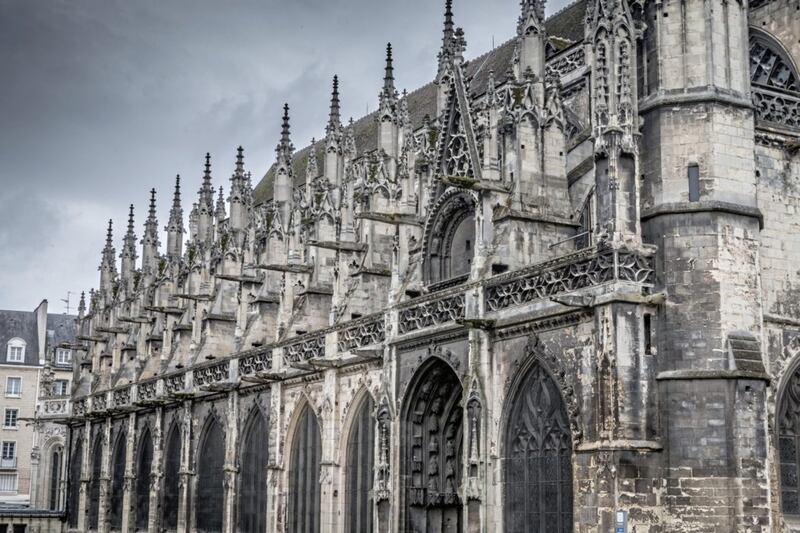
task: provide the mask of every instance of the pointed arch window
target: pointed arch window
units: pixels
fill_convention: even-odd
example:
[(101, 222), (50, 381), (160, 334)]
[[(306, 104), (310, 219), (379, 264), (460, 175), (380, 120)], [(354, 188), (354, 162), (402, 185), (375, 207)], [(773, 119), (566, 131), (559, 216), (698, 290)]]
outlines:
[(91, 478), (89, 490), (89, 510), (88, 523), (89, 529), (96, 530), (98, 525), (100, 488), (102, 467), (102, 452), (103, 448), (101, 435), (96, 436), (93, 448), (91, 460)]
[(289, 515), (288, 519), (289, 531), (308, 533), (319, 533), (321, 505), (320, 498), (321, 489), (320, 484), (321, 437), (317, 419), (307, 403), (302, 409), (294, 435), (291, 456), (289, 479)]
[(778, 406), (778, 428), (777, 443), (779, 460), (781, 501), (783, 515), (800, 517), (800, 366), (797, 366), (780, 393), (780, 400)]
[(123, 507), (123, 494), (125, 478), (126, 449), (127, 447), (126, 443), (127, 437), (125, 432), (121, 432), (117, 437), (114, 449), (112, 467), (111, 493), (109, 509), (110, 513), (110, 524), (112, 529), (120, 529), (122, 525)]
[(475, 229), (475, 202), (469, 193), (459, 192), (449, 192), (439, 200), (435, 211), (426, 227), (427, 242), (425, 275), (427, 283), (435, 288), (441, 288), (466, 280), (470, 272), (475, 252), (476, 233)]
[(164, 464), (164, 479), (162, 517), (163, 523), (163, 527), (169, 530), (175, 530), (177, 527), (178, 517), (179, 497), (181, 450), (181, 433), (178, 425), (174, 424), (170, 430), (167, 438), (165, 451)]
[(224, 475), (225, 439), (222, 427), (216, 417), (212, 415), (209, 419), (200, 440), (199, 451), (196, 460), (197, 481), (196, 500), (195, 504), (197, 532), (217, 533), (222, 531), (224, 499)]
[(267, 489), (266, 482), (266, 470), (268, 463), (268, 442), (267, 421), (259, 408), (255, 407), (248, 418), (245, 428), (241, 456), (241, 472), (239, 496), (239, 520), (237, 531), (244, 533), (261, 533), (266, 531)]
[(373, 533), (373, 498), (372, 493), (374, 462), (374, 447), (375, 423), (372, 414), (376, 408), (370, 395), (366, 394), (364, 398), (359, 402), (353, 423), (349, 433), (347, 445), (346, 477), (346, 503), (348, 511), (346, 517), (346, 531), (352, 533)]
[(48, 500), (48, 509), (57, 511), (60, 505), (59, 499), (59, 492), (62, 468), (63, 460), (63, 448), (60, 446), (55, 446), (50, 455), (49, 489)]
[(405, 484), (405, 524), (407, 530), (428, 533), (442, 531), (462, 532), (462, 503), (458, 493), (462, 471), (462, 386), (456, 374), (443, 360), (434, 357), (419, 370), (409, 391), (404, 409), (403, 479)]
[(505, 532), (510, 533), (572, 533), (573, 492), (572, 487), (572, 455), (571, 436), (567, 415), (558, 387), (549, 374), (540, 364), (534, 364), (527, 373), (514, 394), (506, 425), (505, 446)]
[(72, 453), (71, 460), (69, 464), (69, 474), (68, 485), (69, 489), (68, 500), (68, 523), (71, 528), (77, 528), (79, 500), (83, 457), (83, 435), (81, 431), (73, 433), (72, 438), (74, 443)]
[(800, 90), (800, 79), (793, 63), (783, 51), (778, 43), (766, 33), (751, 29), (750, 46), (750, 71), (752, 84), (796, 92)]
[(138, 451), (136, 481), (136, 520), (135, 524), (137, 530), (146, 531), (148, 528), (148, 522), (150, 503), (150, 488), (153, 454), (153, 445), (150, 430), (146, 428), (139, 442)]

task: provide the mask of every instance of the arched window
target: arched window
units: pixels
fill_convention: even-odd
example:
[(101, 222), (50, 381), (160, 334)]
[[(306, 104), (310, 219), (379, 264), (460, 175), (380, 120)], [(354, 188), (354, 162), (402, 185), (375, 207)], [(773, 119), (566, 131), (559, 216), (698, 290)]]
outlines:
[(289, 513), (288, 518), (289, 532), (320, 533), (320, 516), (321, 508), (320, 495), (321, 491), (320, 480), (321, 440), (318, 423), (315, 415), (306, 403), (300, 415), (293, 439), (289, 477)]
[(751, 30), (750, 45), (750, 57), (751, 63), (750, 67), (752, 84), (792, 91), (800, 91), (800, 86), (798, 82), (798, 74), (792, 62), (777, 43), (766, 33), (756, 30)]
[(786, 383), (780, 397), (778, 408), (778, 446), (780, 470), (781, 505), (784, 515), (795, 516), (800, 516), (800, 366), (797, 366)]
[(222, 531), (224, 499), (225, 495), (224, 486), (224, 461), (225, 453), (224, 432), (216, 417), (211, 415), (201, 436), (196, 461), (197, 481), (196, 500), (195, 504), (197, 532), (217, 533)]
[(359, 404), (349, 434), (347, 445), (346, 480), (346, 503), (348, 511), (346, 517), (346, 531), (353, 533), (373, 533), (373, 501), (372, 494), (374, 459), (374, 445), (375, 423), (372, 415), (375, 408), (374, 403), (370, 395), (366, 394)]
[(7, 343), (7, 348), (6, 361), (20, 363), (24, 362), (26, 347), (26, 341), (20, 338), (12, 338)]
[(426, 228), (427, 237), (426, 264), (426, 280), (428, 284), (459, 280), (469, 275), (475, 251), (475, 202), (470, 194), (457, 191), (448, 193), (439, 200), (435, 212)]
[(92, 472), (89, 490), (89, 510), (88, 523), (89, 529), (97, 530), (99, 514), (99, 504), (103, 447), (102, 442), (102, 436), (98, 434), (95, 440), (92, 452), (91, 463)]
[(535, 364), (528, 371), (514, 394), (506, 426), (505, 447), (505, 532), (510, 533), (565, 533), (572, 532), (573, 491), (572, 487), (571, 438), (568, 419), (558, 387), (545, 369), (540, 364)]
[(178, 520), (179, 494), (181, 451), (181, 434), (179, 425), (175, 424), (172, 427), (168, 435), (166, 442), (164, 462), (164, 479), (163, 496), (162, 519), (164, 528), (170, 530), (176, 530)]
[(83, 456), (83, 432), (77, 431), (72, 434), (72, 453), (71, 460), (69, 464), (69, 483), (68, 506), (68, 523), (71, 528), (76, 528), (78, 524), (78, 515)]
[(239, 522), (236, 530), (245, 533), (263, 533), (266, 529), (267, 490), (266, 481), (266, 470), (268, 462), (268, 437), (266, 420), (259, 408), (255, 407), (252, 411), (245, 427), (241, 456), (241, 472), (239, 496)]
[(139, 442), (138, 451), (136, 481), (136, 520), (135, 525), (137, 530), (147, 531), (148, 527), (148, 523), (150, 500), (150, 487), (153, 453), (153, 447), (150, 429), (145, 429)]
[(110, 511), (110, 524), (112, 529), (120, 529), (122, 525), (123, 507), (123, 494), (125, 473), (126, 453), (127, 448), (126, 443), (127, 437), (125, 432), (121, 432), (116, 439), (113, 455), (111, 485), (111, 493), (109, 509)]
[(419, 370), (409, 391), (405, 403), (403, 420), (404, 426), (403, 432), (404, 442), (402, 467), (405, 492), (405, 529), (422, 533), (445, 531), (462, 532), (462, 503), (458, 493), (462, 472), (462, 387), (458, 378), (450, 366), (440, 359), (434, 357)]
[(63, 448), (60, 446), (56, 446), (51, 453), (50, 462), (49, 490), (48, 499), (48, 509), (53, 510), (58, 510), (59, 506), (59, 491), (61, 475), (63, 452)]

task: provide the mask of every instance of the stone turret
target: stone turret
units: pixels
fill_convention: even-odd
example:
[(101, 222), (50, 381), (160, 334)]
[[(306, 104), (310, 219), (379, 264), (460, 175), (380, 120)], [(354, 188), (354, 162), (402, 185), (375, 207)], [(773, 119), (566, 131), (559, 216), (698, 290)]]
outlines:
[(324, 170), (325, 179), (331, 184), (337, 186), (341, 183), (343, 173), (342, 142), (342, 136), (343, 130), (341, 122), (340, 109), (339, 86), (338, 76), (334, 76), (330, 107), (329, 120), (326, 129), (326, 152)]
[(520, 72), (524, 73), (529, 70), (540, 80), (544, 77), (545, 63), (545, 53), (546, 37), (544, 23), (544, 0), (522, 0), (521, 5), (522, 10), (517, 27), (517, 47)]
[(231, 178), (231, 188), (229, 197), (230, 213), (230, 227), (238, 231), (246, 228), (248, 220), (248, 208), (246, 194), (246, 177), (244, 169), (244, 160), (243, 149), (240, 145), (237, 150), (236, 164), (234, 173)]
[[(289, 222), (291, 216), (293, 195), (293, 175), (292, 160), (294, 148), (290, 138), (290, 128), (289, 105), (284, 103), (281, 131), (281, 136), (280, 141), (276, 148), (276, 166), (273, 198), (277, 208), (280, 212), (281, 222), (284, 226)], [(312, 147), (311, 154), (315, 153)]]
[(146, 280), (156, 274), (160, 243), (158, 233), (158, 223), (156, 215), (156, 190), (152, 188), (151, 193), (148, 216), (145, 222), (145, 228), (142, 240), (142, 270)]
[(214, 191), (212, 186), (211, 167), (211, 158), (210, 153), (206, 153), (205, 168), (201, 187), (198, 194), (199, 196), (197, 206), (197, 240), (206, 243), (213, 241), (214, 231)]
[(131, 203), (129, 210), (129, 214), (127, 231), (124, 237), (122, 251), (120, 255), (121, 261), (121, 279), (126, 290), (130, 294), (134, 287), (137, 254), (136, 247), (136, 236), (134, 230), (134, 207)]
[(105, 246), (102, 251), (101, 262), (99, 267), (100, 275), (99, 289), (106, 302), (110, 302), (112, 297), (114, 282), (117, 276), (116, 264), (115, 260), (116, 252), (113, 243), (113, 221), (109, 219)]
[(218, 193), (214, 214), (216, 224), (217, 229), (223, 220), (224, 221), (227, 217), (225, 206), (224, 190), (221, 185), (218, 190)]
[(378, 146), (390, 157), (397, 157), (399, 149), (398, 144), (399, 128), (398, 105), (398, 93), (395, 88), (394, 81), (392, 50), (391, 43), (387, 43), (385, 71), (382, 89), (379, 96), (379, 110), (378, 114), (379, 126), (379, 142)]
[(167, 232), (167, 255), (170, 260), (174, 260), (181, 257), (182, 253), (184, 228), (183, 227), (183, 210), (181, 205), (180, 184), (180, 175), (176, 175), (176, 180), (172, 206), (170, 212), (168, 224), (165, 228)]

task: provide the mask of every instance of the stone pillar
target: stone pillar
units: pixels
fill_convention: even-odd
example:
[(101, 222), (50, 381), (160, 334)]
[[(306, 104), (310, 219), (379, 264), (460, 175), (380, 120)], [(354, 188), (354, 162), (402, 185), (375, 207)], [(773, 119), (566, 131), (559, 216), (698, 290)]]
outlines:
[(325, 377), (322, 396), (324, 399), (323, 404), (319, 410), (319, 417), (322, 445), (322, 453), (320, 465), (320, 506), (321, 512), (320, 523), (322, 531), (335, 531), (339, 499), (335, 494), (335, 488), (339, 486), (340, 467), (338, 463), (339, 455), (340, 428), (339, 419), (333, 407), (337, 403), (338, 377), (335, 369), (325, 370)]
[(182, 435), (181, 458), (179, 488), (179, 499), (177, 529), (177, 533), (187, 533), (190, 527), (190, 523), (188, 519), (191, 504), (190, 499), (190, 488), (194, 473), (192, 466), (192, 449), (193, 417), (191, 400), (185, 400), (183, 407), (183, 419), (181, 425)]
[[(270, 415), (268, 429), (269, 460), (265, 480), (267, 484), (267, 531), (283, 531), (286, 501), (286, 496), (282, 486), (284, 468), (280, 466), (284, 464), (282, 449), (285, 437), (282, 432), (284, 412), (282, 399), (282, 382), (275, 382), (270, 385)], [(273, 365), (277, 365), (276, 357), (273, 352)]]
[(232, 390), (228, 396), (228, 413), (225, 443), (224, 486), (223, 533), (235, 533), (238, 520), (236, 516), (237, 486), (238, 472), (237, 457), (239, 450), (239, 398), (237, 390)]
[(91, 422), (87, 420), (84, 427), (82, 449), (82, 456), (80, 460), (82, 461), (80, 482), (78, 511), (77, 530), (86, 532), (88, 524), (88, 503), (89, 485), (91, 481), (91, 463), (90, 459), (91, 455)]
[(151, 469), (148, 526), (148, 531), (159, 531), (161, 514), (159, 504), (163, 490), (162, 480), (164, 476), (163, 469), (163, 407), (159, 406), (156, 409), (156, 419), (153, 431), (153, 456)]
[(136, 477), (137, 471), (135, 459), (138, 453), (137, 448), (138, 442), (136, 430), (136, 412), (131, 412), (128, 417), (128, 423), (125, 465), (122, 508), (123, 507), (121, 530), (124, 532), (131, 532), (135, 530), (135, 506), (136, 500), (135, 495)]
[(110, 530), (110, 518), (109, 514), (110, 502), (111, 469), (112, 457), (111, 431), (112, 421), (110, 417), (102, 422), (103, 426), (100, 484), (98, 511), (98, 533), (108, 533)]

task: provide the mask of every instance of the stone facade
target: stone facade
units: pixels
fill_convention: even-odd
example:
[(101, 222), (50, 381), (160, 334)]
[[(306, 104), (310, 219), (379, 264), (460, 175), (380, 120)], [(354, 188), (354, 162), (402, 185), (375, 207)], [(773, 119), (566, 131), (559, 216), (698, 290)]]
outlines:
[(79, 355), (69, 413), (68, 529), (75, 531), (306, 531), (345, 532), (612, 531), (622, 511), (629, 532), (785, 532), (800, 526), (800, 275), (800, 95), (797, 75), (797, 0), (644, 2), (633, 0), (581, 0), (545, 21), (542, 2), (523, 0), (515, 39), (467, 62), (465, 33), (455, 26), (451, 0), (447, 0), (435, 81), (409, 94), (396, 91), (390, 46), (376, 113), (344, 124), (335, 77), (325, 138), (295, 152), (286, 105), (275, 163), (255, 186), (239, 148), (227, 198), (213, 187), (210, 155), (185, 230), (179, 178), (176, 184), (164, 250), (159, 243), (154, 191), (139, 250), (132, 206), (118, 266), (111, 223), (101, 261), (99, 286), (80, 307)]

